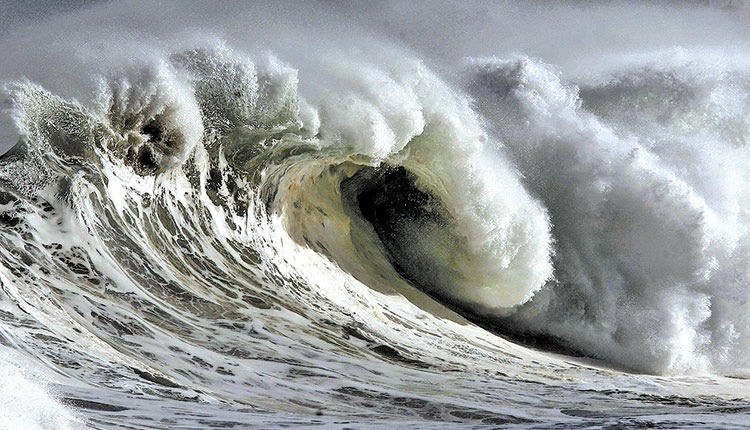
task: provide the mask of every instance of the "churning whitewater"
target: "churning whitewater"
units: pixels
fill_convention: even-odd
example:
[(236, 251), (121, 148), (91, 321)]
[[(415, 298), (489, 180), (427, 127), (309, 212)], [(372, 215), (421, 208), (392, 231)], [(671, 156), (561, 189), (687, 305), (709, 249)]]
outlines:
[[(333, 44), (313, 60), (288, 53), (247, 48), (239, 39), (210, 36), (186, 38), (151, 49), (110, 35), (102, 47), (130, 43), (126, 60), (107, 48), (108, 66), (76, 70), (76, 80), (13, 77), (4, 82), (4, 136), (15, 136), (0, 166), (0, 428), (96, 429), (169, 428), (372, 428), (386, 423), (401, 428), (493, 427), (742, 428), (750, 421), (746, 377), (750, 375), (750, 97), (750, 57), (745, 50), (700, 46), (666, 46), (600, 56), (596, 66), (574, 72), (525, 53), (467, 54), (441, 65), (395, 43), (362, 38), (365, 49)], [(310, 54), (318, 53), (326, 35), (310, 37)], [(75, 53), (76, 64), (94, 64), (89, 51)]]

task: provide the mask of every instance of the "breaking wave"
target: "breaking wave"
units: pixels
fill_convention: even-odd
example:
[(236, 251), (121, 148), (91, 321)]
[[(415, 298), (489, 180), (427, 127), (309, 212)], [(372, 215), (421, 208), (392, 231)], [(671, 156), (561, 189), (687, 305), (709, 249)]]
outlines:
[[(59, 96), (28, 80), (8, 83), (9, 112), (22, 138), (0, 161), (0, 343), (36, 356), (70, 380), (121, 393), (207, 403), (242, 404), (261, 415), (268, 410), (351, 414), (344, 399), (369, 397), (362, 385), (392, 385), (378, 369), (360, 364), (376, 358), (409, 381), (432, 369), (465, 371), (476, 366), (549, 382), (557, 368), (586, 381), (614, 378), (534, 348), (552, 350), (636, 372), (675, 375), (747, 375), (750, 349), (749, 216), (750, 66), (740, 58), (716, 60), (715, 53), (671, 50), (635, 58), (567, 80), (551, 65), (526, 57), (468, 59), (457, 79), (447, 81), (420, 60), (397, 55), (381, 62), (332, 58), (322, 73), (336, 85), (303, 97), (296, 68), (271, 54), (253, 58), (220, 43), (173, 52), (100, 78), (95, 99), (85, 103)], [(453, 407), (484, 423), (525, 423), (531, 416), (482, 412), (469, 400)], [(349, 374), (351, 366), (363, 366), (372, 375), (357, 377), (360, 389), (319, 382)], [(298, 377), (320, 384), (320, 400), (294, 397)], [(62, 400), (84, 409), (112, 412), (111, 406), (68, 396)], [(443, 407), (435, 419), (461, 418)]]

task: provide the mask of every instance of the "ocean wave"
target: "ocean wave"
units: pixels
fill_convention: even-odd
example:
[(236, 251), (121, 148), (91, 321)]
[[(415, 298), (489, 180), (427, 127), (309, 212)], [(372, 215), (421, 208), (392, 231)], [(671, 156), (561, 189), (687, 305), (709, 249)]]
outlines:
[[(321, 390), (321, 401), (295, 399), (293, 378), (336, 378), (365, 358), (383, 359), (408, 380), (423, 369), (464, 370), (476, 367), (549, 382), (558, 370), (586, 381), (620, 377), (529, 348), (540, 345), (639, 372), (678, 375), (746, 375), (750, 335), (748, 313), (746, 179), (750, 79), (745, 68), (722, 67), (697, 55), (686, 65), (657, 56), (568, 83), (554, 67), (526, 56), (469, 60), (456, 83), (446, 81), (419, 60), (397, 56), (382, 64), (335, 57), (322, 73), (337, 85), (304, 97), (297, 70), (272, 54), (253, 59), (223, 43), (167, 53), (144, 66), (126, 67), (98, 80), (96, 97), (89, 103), (63, 98), (26, 79), (6, 86), (20, 140), (0, 161), (1, 340), (43, 358), (66, 377), (142, 395), (197, 402), (244, 402), (250, 389), (255, 408), (271, 410), (278, 401), (295, 411), (349, 411), (339, 396), (367, 397), (364, 391)], [(454, 410), (476, 414), (469, 399)], [(494, 417), (524, 424), (530, 416)], [(375, 368), (372, 380), (385, 384)]]

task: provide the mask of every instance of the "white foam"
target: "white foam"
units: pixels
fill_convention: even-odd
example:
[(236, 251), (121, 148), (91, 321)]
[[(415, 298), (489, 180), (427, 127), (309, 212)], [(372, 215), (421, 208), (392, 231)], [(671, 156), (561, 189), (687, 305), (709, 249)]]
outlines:
[(49, 387), (49, 382), (41, 373), (34, 371), (30, 364), (26, 360), (23, 366), (17, 361), (17, 357), (5, 350), (0, 350), (0, 408), (0, 429), (7, 430), (70, 430), (84, 428), (84, 423), (70, 410), (59, 402), (51, 393)]
[[(735, 143), (747, 133), (742, 125), (730, 139), (726, 124), (745, 120), (748, 109), (745, 72), (729, 70), (694, 58), (690, 68), (680, 67), (655, 56), (642, 63), (611, 71), (606, 76), (581, 82), (581, 88), (565, 83), (552, 67), (528, 58), (475, 61), (470, 84), (495, 133), (503, 139), (532, 193), (541, 199), (550, 212), (557, 249), (555, 285), (519, 311), (516, 322), (524, 330), (551, 333), (588, 352), (628, 366), (659, 372), (704, 371), (712, 367), (736, 372), (737, 355), (746, 355), (747, 325), (738, 321), (716, 321), (720, 316), (711, 312), (720, 302), (726, 310), (729, 290), (738, 309), (746, 306), (748, 294), (743, 275), (746, 265), (737, 259), (744, 254), (748, 219), (739, 209), (748, 191), (739, 178), (747, 176), (746, 148)], [(727, 282), (726, 273), (734, 273), (737, 278)], [(731, 339), (723, 335), (728, 328), (735, 336)]]

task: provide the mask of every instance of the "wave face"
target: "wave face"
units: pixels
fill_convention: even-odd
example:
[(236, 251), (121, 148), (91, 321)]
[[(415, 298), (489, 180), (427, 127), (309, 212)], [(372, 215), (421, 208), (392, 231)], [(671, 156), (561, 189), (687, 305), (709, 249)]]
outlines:
[(12, 383), (0, 390), (0, 404), (29, 403), (15, 392), (35, 393), (37, 409), (0, 409), (0, 420), (15, 428), (32, 421), (38, 428), (233, 428), (314, 425), (336, 428), (384, 423), (429, 429), (471, 425), (741, 427), (747, 416), (745, 377), (750, 369), (750, 215), (743, 205), (750, 197), (750, 64), (745, 56), (714, 49), (669, 48), (608, 61), (606, 65), (568, 76), (554, 66), (528, 56), (470, 57), (450, 74), (401, 49), (380, 45), (367, 55), (325, 55), (300, 67), (274, 54), (252, 55), (214, 38), (167, 49), (90, 76), (93, 96), (83, 101), (24, 78), (6, 83), (6, 107), (20, 139), (0, 160), (0, 359), (0, 375)]

